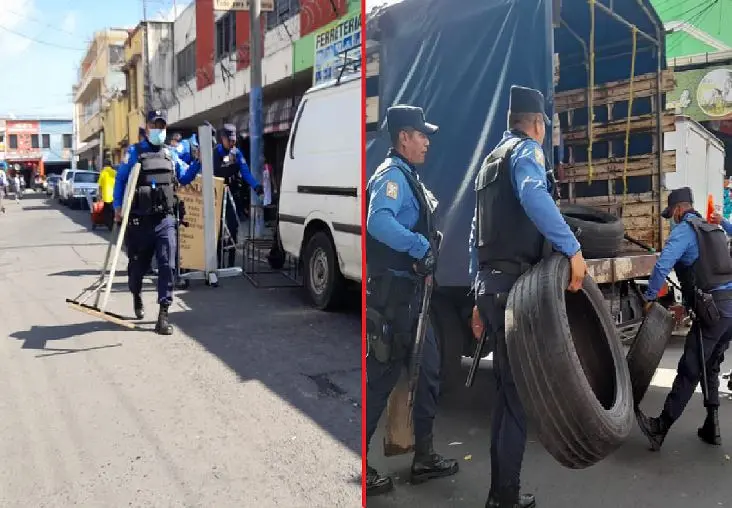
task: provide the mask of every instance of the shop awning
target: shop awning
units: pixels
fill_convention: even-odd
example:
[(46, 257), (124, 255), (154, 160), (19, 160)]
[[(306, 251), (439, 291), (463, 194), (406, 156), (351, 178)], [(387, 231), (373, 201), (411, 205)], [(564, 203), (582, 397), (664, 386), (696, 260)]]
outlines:
[[(290, 128), (297, 108), (302, 97), (296, 97), (294, 101), (290, 98), (278, 99), (264, 106), (263, 115), (263, 133), (287, 132)], [(249, 113), (248, 111), (236, 116), (232, 121), (237, 127), (237, 130), (243, 138), (247, 138), (249, 134)]]
[(87, 142), (84, 142), (77, 146), (76, 151), (76, 155), (79, 155), (85, 152), (94, 148), (98, 147), (100, 142), (99, 138), (97, 138)]

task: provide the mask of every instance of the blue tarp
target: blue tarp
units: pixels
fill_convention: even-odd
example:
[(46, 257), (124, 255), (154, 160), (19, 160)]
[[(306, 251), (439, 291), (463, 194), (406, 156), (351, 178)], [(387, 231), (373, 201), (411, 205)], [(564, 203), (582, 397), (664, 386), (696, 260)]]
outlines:
[[(433, 137), (426, 164), (419, 170), (420, 177), (439, 199), (438, 226), (445, 234), (436, 281), (442, 286), (469, 286), (467, 244), (475, 197), (473, 186), (474, 177), (483, 159), (497, 143), (506, 127), (509, 88), (514, 84), (540, 89), (547, 97), (549, 117), (553, 110), (553, 52), (560, 53), (560, 80), (557, 91), (588, 87), (583, 47), (566, 28), (552, 29), (552, 0), (404, 0), (381, 13), (376, 21), (380, 56), (379, 75), (380, 128), (387, 106), (398, 103), (423, 106), (428, 121), (440, 125), (440, 131)], [(598, 9), (596, 13), (596, 84), (630, 77), (631, 32), (627, 27)], [(648, 0), (613, 0), (613, 10), (645, 32), (655, 37), (658, 18)], [(579, 37), (589, 42), (589, 7), (586, 0), (563, 0), (561, 17)], [(382, 130), (367, 136), (367, 176), (371, 175), (383, 158), (389, 146), (388, 135)], [(657, 67), (657, 48), (639, 35), (636, 74), (655, 72)], [(649, 105), (638, 101), (633, 114), (642, 114)], [(546, 151), (551, 154), (551, 130), (547, 128)], [(614, 118), (622, 118), (626, 113), (613, 111)], [(575, 125), (583, 122), (581, 115), (575, 115)], [(650, 18), (640, 5), (647, 7)]]

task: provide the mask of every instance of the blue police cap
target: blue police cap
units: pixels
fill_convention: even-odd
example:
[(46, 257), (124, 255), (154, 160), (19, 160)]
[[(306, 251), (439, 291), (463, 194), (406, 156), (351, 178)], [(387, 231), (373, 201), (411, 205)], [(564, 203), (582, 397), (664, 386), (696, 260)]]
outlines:
[(161, 120), (167, 123), (167, 115), (165, 111), (161, 110), (150, 110), (147, 115), (147, 123), (153, 123), (158, 120)]
[(509, 113), (539, 113), (543, 115), (545, 123), (549, 124), (550, 121), (545, 111), (545, 100), (543, 94), (539, 91), (535, 89), (514, 85), (512, 85), (510, 91)]
[(236, 139), (236, 126), (232, 124), (224, 124), (220, 132), (222, 136), (227, 136), (231, 139)]
[(423, 108), (405, 105), (396, 105), (387, 109), (387, 124), (388, 130), (392, 135), (406, 128), (411, 128), (428, 135), (436, 133), (439, 129), (437, 125), (426, 123)]
[(662, 211), (661, 216), (667, 220), (671, 217), (673, 209), (680, 203), (688, 203), (693, 204), (693, 195), (692, 190), (688, 187), (682, 187), (671, 191), (668, 197), (668, 206)]

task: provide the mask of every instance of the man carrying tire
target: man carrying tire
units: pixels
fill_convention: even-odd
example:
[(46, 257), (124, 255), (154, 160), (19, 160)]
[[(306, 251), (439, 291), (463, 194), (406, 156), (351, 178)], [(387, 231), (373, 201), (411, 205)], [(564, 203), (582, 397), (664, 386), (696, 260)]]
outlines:
[[(367, 359), (366, 428), (368, 444), (375, 432), (390, 395), (399, 380), (403, 367), (408, 364), (412, 346), (415, 339), (423, 280), (435, 270), (439, 234), (433, 225), (433, 212), (438, 202), (419, 180), (415, 166), (424, 162), (429, 143), (428, 136), (437, 132), (438, 127), (426, 122), (421, 108), (398, 105), (387, 109), (387, 123), (393, 146), (386, 159), (377, 169), (367, 185), (368, 206), (367, 223), (367, 332), (368, 348)], [(459, 470), (457, 461), (444, 458), (433, 451), (433, 426), (439, 390), (440, 353), (433, 333), (427, 333), (425, 339), (414, 408), (415, 454), (411, 469), (412, 483), (453, 475)], [(393, 490), (393, 483), (390, 477), (382, 475), (367, 465), (367, 496), (378, 495)]]
[(701, 440), (712, 445), (721, 445), (718, 416), (719, 398), (719, 376), (721, 364), (732, 337), (732, 259), (729, 254), (725, 231), (717, 225), (707, 223), (693, 207), (693, 195), (689, 187), (672, 190), (669, 195), (667, 207), (661, 216), (671, 221), (671, 232), (652, 272), (645, 296), (647, 310), (656, 298), (670, 271), (674, 269), (680, 282), (684, 305), (693, 311), (694, 321), (686, 339), (683, 355), (679, 361), (677, 374), (659, 417), (650, 419), (637, 408), (636, 413), (639, 426), (648, 439), (654, 452), (660, 449), (671, 426), (680, 417), (693, 394), (698, 383), (702, 381), (707, 417), (697, 433)]
[(498, 391), (491, 429), (491, 486), (486, 508), (529, 508), (535, 506), (534, 495), (520, 495), (520, 474), (527, 435), (525, 413), (514, 382), (507, 352), (504, 318), (508, 294), (517, 279), (551, 251), (551, 247), (567, 256), (572, 264), (569, 290), (575, 292), (581, 289), (586, 272), (586, 265), (577, 240), (562, 216), (552, 196), (552, 181), (547, 172), (542, 146), (549, 121), (546, 115), (543, 95), (537, 90), (512, 85), (510, 93), (508, 130), (499, 144), (483, 163), (475, 181), (477, 197), (469, 245), (471, 260), (470, 272), (475, 281), (476, 305), (473, 310), (472, 327), (477, 339), (485, 329), (495, 340), (493, 365)]

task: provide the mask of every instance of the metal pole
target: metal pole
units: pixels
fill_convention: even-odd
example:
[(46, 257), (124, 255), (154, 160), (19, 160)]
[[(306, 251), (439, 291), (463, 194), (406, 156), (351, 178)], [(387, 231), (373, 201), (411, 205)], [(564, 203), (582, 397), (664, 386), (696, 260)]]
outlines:
[[(252, 174), (257, 181), (261, 183), (262, 175), (262, 166), (261, 162), (262, 152), (262, 58), (261, 22), (261, 0), (250, 0), (250, 51), (251, 59), (250, 66), (251, 80), (250, 103), (250, 123), (249, 127), (250, 147), (250, 166)], [(249, 234), (251, 238), (261, 238), (263, 230), (263, 211), (259, 203), (259, 198), (252, 188), (250, 194), (250, 215)]]
[(207, 281), (212, 273), (216, 273), (217, 268), (216, 251), (216, 235), (215, 198), (213, 164), (212, 133), (210, 126), (204, 125), (199, 127), (198, 131), (200, 152), (202, 182), (203, 211), (204, 229), (204, 246), (205, 266), (204, 270)]
[[(632, 29), (634, 26), (625, 19), (610, 8), (599, 1), (598, 0), (595, 4), (596, 7), (603, 11), (611, 17), (617, 21), (625, 25), (627, 28)], [(645, 38), (657, 46), (659, 43), (657, 39), (647, 34), (641, 30), (638, 30), (638, 34)], [(661, 37), (658, 34), (657, 37)]]

